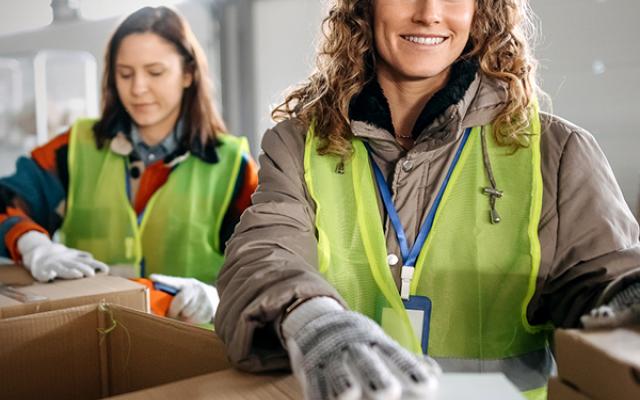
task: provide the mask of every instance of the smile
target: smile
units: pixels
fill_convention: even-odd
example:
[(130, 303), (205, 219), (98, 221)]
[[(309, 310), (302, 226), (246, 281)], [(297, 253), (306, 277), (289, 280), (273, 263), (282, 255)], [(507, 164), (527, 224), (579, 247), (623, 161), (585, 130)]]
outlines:
[(145, 109), (150, 107), (154, 105), (154, 103), (146, 103), (142, 104), (135, 104), (132, 106), (136, 109)]
[(404, 39), (410, 42), (422, 45), (426, 45), (433, 46), (438, 45), (444, 42), (448, 38), (439, 36), (438, 37), (430, 36), (432, 37), (410, 36), (400, 36)]

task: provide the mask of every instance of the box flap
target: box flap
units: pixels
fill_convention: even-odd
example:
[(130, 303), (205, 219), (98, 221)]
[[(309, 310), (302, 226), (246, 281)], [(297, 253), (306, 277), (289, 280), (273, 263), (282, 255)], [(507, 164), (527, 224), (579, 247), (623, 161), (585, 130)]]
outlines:
[(125, 400), (145, 400), (153, 398), (159, 400), (165, 399), (169, 400), (178, 399), (206, 399), (204, 398), (231, 400), (276, 400), (303, 399), (302, 393), (298, 384), (294, 377), (290, 375), (267, 375), (263, 374), (257, 375), (245, 373), (232, 369), (226, 370), (205, 375), (115, 397), (114, 399)]
[(98, 316), (95, 305), (75, 308), (52, 312), (7, 319), (0, 321), (0, 374), (2, 381), (0, 392), (2, 398), (33, 398), (35, 389), (45, 398), (65, 398), (92, 399), (99, 398), (101, 394), (100, 365), (100, 357), (97, 344), (99, 335), (96, 329)]
[(576, 389), (565, 382), (556, 377), (552, 377), (549, 381), (548, 386), (548, 400), (591, 400), (591, 399)]
[(640, 326), (603, 331), (557, 330), (555, 337), (556, 356), (560, 378), (570, 383), (587, 395), (599, 399), (635, 400), (640, 399)]
[(5, 284), (10, 285), (20, 286), (29, 285), (35, 282), (30, 273), (23, 266), (13, 265), (0, 265), (0, 282)]
[(31, 285), (19, 287), (13, 286), (14, 290), (20, 293), (36, 296), (43, 296), (48, 300), (32, 302), (22, 302), (5, 298), (8, 296), (0, 296), (0, 318), (8, 318), (23, 315), (60, 309), (88, 304), (96, 304), (103, 300), (141, 310), (148, 310), (147, 292), (145, 287), (137, 283), (124, 278), (102, 275), (98, 275), (94, 277), (74, 280), (57, 280), (51, 283), (35, 283)]
[[(166, 318), (161, 318), (148, 314), (117, 306), (111, 306), (113, 319), (117, 324), (108, 336), (110, 391), (112, 395), (143, 389), (195, 376), (230, 368), (222, 341), (212, 331)], [(104, 326), (113, 325), (109, 316)]]
[(19, 306), (23, 304), (21, 302), (9, 297), (2, 295), (2, 291), (0, 288), (0, 318), (2, 318), (2, 309), (10, 307)]

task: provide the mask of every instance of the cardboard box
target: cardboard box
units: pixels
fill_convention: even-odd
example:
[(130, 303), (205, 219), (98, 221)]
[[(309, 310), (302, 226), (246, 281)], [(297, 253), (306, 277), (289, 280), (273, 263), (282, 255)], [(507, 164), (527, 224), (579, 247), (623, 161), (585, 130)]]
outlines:
[[(292, 375), (254, 375), (232, 370), (217, 372), (136, 392), (126, 394), (116, 397), (117, 400), (146, 400), (153, 399), (157, 400), (190, 399), (232, 400), (297, 400), (303, 398), (302, 392), (298, 383)], [(511, 384), (503, 374), (491, 373), (446, 373), (442, 376), (437, 388), (425, 398), (432, 400), (458, 400), (463, 399), (486, 400), (525, 400), (521, 393)]]
[(95, 277), (73, 280), (56, 280), (51, 283), (38, 283), (33, 280), (29, 272), (20, 266), (14, 266), (0, 265), (0, 319), (49, 311), (89, 304), (96, 304), (103, 300), (142, 311), (149, 311), (148, 293), (145, 287), (132, 281), (119, 277), (100, 275)]
[(222, 342), (209, 330), (115, 305), (91, 305), (0, 320), (0, 398), (94, 399), (134, 391), (229, 368)]
[(299, 385), (293, 375), (275, 374), (251, 374), (238, 371), (234, 369), (228, 369), (222, 371), (204, 375), (132, 393), (124, 394), (111, 399), (116, 400), (146, 400), (153, 399), (157, 400), (192, 399), (235, 400), (299, 400), (304, 398)]
[(589, 397), (600, 400), (640, 400), (640, 326), (636, 326), (603, 331), (558, 330), (555, 335), (555, 353), (558, 366), (558, 375), (562, 380), (567, 382)]
[(563, 381), (556, 377), (554, 377), (549, 380), (548, 387), (548, 400), (592, 400), (577, 389), (573, 387), (569, 384)]

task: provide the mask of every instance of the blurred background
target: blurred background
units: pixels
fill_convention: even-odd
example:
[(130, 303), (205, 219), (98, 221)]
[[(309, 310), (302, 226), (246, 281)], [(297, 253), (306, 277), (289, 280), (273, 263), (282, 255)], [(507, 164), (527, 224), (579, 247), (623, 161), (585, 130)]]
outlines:
[[(0, 176), (13, 172), (16, 157), (66, 129), (77, 116), (97, 116), (99, 111), (100, 85), (103, 53), (109, 36), (119, 21), (129, 13), (143, 6), (173, 5), (187, 18), (207, 55), (215, 88), (215, 97), (231, 132), (249, 137), (253, 154), (257, 157), (261, 135), (273, 124), (269, 117), (271, 108), (281, 100), (286, 89), (304, 79), (312, 69), (314, 49), (326, 0), (182, 0), (149, 1), (131, 0), (22, 0), (0, 2)], [(640, 24), (635, 20), (640, 13), (640, 0), (536, 0), (531, 2), (543, 32), (535, 49), (540, 62), (541, 87), (551, 96), (555, 113), (589, 130), (597, 139), (608, 158), (630, 206), (638, 215), (640, 191), (640, 128), (631, 119), (640, 112)]]

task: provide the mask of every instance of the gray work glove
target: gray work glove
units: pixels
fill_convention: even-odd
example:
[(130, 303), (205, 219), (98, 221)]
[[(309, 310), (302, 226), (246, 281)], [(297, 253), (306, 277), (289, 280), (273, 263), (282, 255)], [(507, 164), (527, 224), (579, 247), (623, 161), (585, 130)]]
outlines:
[(360, 313), (344, 310), (335, 300), (325, 297), (319, 297), (308, 301), (292, 311), (285, 319), (282, 326), (293, 372), (302, 386), (306, 400), (335, 399), (374, 399), (387, 400), (415, 398), (423, 399), (437, 386), (438, 378), (441, 372), (438, 365), (432, 359), (430, 364), (422, 362), (414, 355), (389, 338), (376, 323)]
[(607, 304), (593, 309), (590, 313), (582, 316), (581, 321), (583, 325), (586, 329), (609, 329), (621, 326), (640, 323), (640, 281), (627, 287), (614, 296)]

